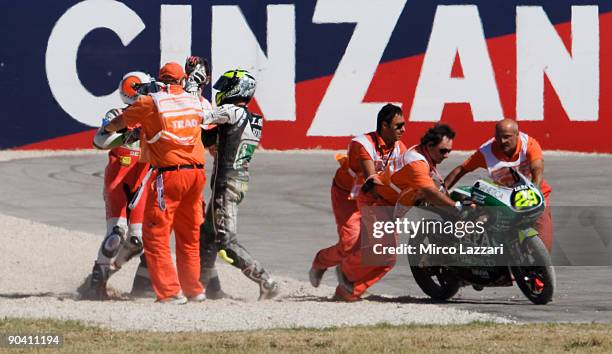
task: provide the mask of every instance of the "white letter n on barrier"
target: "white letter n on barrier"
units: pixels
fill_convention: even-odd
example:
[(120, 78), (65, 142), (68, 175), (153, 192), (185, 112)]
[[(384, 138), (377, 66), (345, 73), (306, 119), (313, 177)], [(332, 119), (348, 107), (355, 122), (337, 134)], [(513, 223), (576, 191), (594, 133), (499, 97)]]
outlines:
[(579, 121), (597, 121), (599, 108), (599, 18), (597, 6), (572, 6), (571, 35), (571, 54), (567, 49), (542, 8), (538, 6), (519, 6), (517, 10), (516, 20), (517, 42), (517, 120), (544, 120), (544, 75), (547, 76), (570, 120)]
[(318, 0), (313, 15), (313, 23), (356, 23), (355, 29), (325, 94), (309, 129), (306, 135), (313, 136), (340, 136), (357, 135), (375, 128), (376, 115), (384, 103), (363, 103), (363, 99), (368, 89), (381, 58), (407, 0)]

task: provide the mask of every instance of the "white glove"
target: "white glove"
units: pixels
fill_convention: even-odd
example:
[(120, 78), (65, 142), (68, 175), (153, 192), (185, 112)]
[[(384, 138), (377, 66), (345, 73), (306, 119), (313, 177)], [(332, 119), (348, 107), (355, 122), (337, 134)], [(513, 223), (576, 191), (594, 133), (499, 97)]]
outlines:
[(205, 67), (202, 65), (198, 64), (194, 69), (189, 75), (186, 81), (185, 86), (185, 91), (192, 93), (197, 92), (199, 88), (207, 83), (208, 78)]

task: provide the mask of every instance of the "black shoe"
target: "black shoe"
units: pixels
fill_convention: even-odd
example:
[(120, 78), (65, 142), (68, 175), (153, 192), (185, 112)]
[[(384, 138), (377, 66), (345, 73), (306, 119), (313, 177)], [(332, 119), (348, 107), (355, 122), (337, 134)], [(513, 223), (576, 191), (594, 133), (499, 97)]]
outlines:
[(313, 267), (309, 270), (309, 279), (312, 286), (316, 288), (320, 285), (322, 278), (327, 269), (317, 269)]

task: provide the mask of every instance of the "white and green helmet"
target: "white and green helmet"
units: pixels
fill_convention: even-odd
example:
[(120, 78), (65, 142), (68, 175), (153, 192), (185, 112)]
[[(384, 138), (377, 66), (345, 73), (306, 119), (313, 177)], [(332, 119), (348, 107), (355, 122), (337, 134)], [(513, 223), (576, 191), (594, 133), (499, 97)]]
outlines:
[(219, 106), (235, 98), (244, 100), (248, 103), (254, 95), (256, 87), (256, 80), (248, 71), (240, 69), (234, 69), (226, 72), (219, 78), (213, 86), (214, 89), (218, 91), (215, 96), (216, 104)]

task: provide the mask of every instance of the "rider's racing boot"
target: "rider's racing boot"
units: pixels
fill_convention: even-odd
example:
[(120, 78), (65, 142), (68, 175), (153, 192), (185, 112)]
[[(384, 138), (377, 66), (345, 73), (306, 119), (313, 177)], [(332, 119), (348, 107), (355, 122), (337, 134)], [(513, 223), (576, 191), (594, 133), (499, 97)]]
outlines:
[(201, 281), (205, 288), (205, 294), (207, 299), (214, 300), (229, 298), (229, 295), (224, 292), (221, 288), (220, 281), (216, 268), (201, 269)]
[(141, 261), (137, 269), (136, 273), (134, 277), (132, 289), (130, 295), (133, 297), (146, 298), (157, 297), (153, 289), (148, 270), (144, 254), (140, 256)]
[(256, 262), (250, 266), (244, 269), (243, 272), (247, 277), (255, 282), (259, 285), (260, 291), (260, 295), (258, 300), (266, 300), (271, 299), (275, 297), (279, 294), (280, 290), (280, 285), (277, 281), (273, 280), (267, 272)]
[(110, 265), (100, 264), (96, 262), (92, 270), (89, 287), (89, 290), (86, 296), (88, 299), (95, 300), (108, 300), (109, 298), (107, 291), (106, 285), (109, 277), (110, 277)]

